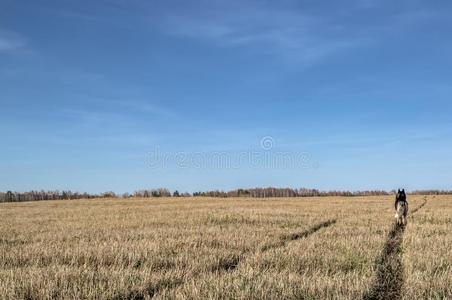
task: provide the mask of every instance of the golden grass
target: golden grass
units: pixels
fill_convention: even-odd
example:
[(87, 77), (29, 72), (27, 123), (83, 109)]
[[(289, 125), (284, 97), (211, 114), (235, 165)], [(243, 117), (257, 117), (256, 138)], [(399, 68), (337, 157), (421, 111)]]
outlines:
[[(230, 299), (312, 299), (331, 298), (354, 299), (363, 297), (376, 279), (377, 263), (394, 220), (393, 197), (328, 197), (324, 198), (234, 199), (185, 198), (136, 199), (109, 199), (7, 203), (0, 205), (0, 296), (9, 299), (40, 298), (44, 299), (83, 298), (121, 299), (172, 298), (186, 299), (205, 298)], [(451, 297), (451, 255), (452, 197), (429, 197), (427, 204), (410, 219), (404, 235), (403, 256), (406, 275), (402, 293), (407, 299)], [(410, 197), (410, 210), (422, 204), (423, 196)]]
[(409, 224), (405, 233), (403, 246), (404, 252), (403, 258), (405, 269), (405, 278), (404, 293), (405, 299), (452, 299), (452, 208), (450, 196), (435, 196), (435, 198), (430, 197), (431, 200), (409, 220)]

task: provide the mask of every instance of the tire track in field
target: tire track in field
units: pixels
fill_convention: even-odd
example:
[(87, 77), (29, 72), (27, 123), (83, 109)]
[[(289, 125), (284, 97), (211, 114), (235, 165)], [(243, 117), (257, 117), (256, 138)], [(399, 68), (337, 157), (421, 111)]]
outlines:
[(422, 204), (413, 210), (411, 213), (412, 214), (416, 213), (416, 212), (426, 205), (427, 201), (427, 198), (425, 197), (424, 197), (423, 201), (424, 200)]
[(337, 222), (337, 219), (331, 219), (324, 222), (318, 224), (304, 231), (281, 236), (279, 242), (265, 245), (259, 249), (263, 252), (272, 249), (287, 246), (288, 243), (297, 240), (306, 238), (311, 235), (323, 228), (329, 227)]
[[(384, 299), (390, 299), (392, 300), (401, 299), (402, 288), (404, 283), (404, 267), (402, 261), (402, 249), (403, 235), (406, 225), (399, 225), (394, 221), (391, 231), (389, 233), (381, 254), (381, 255), (376, 262), (376, 266), (377, 272), (375, 281), (368, 292), (363, 297), (364, 300)], [(427, 202), (426, 198), (424, 198), (424, 202), (419, 206), (413, 210), (410, 216), (420, 210)]]
[[(259, 249), (262, 253), (268, 250), (287, 246), (289, 242), (306, 238), (315, 233), (323, 228), (326, 228), (336, 223), (337, 219), (331, 219), (316, 225), (304, 231), (287, 235), (282, 235), (279, 241), (265, 246)], [(129, 299), (140, 300), (145, 298), (144, 295), (145, 295), (151, 298), (156, 297), (158, 293), (164, 289), (175, 288), (185, 283), (185, 280), (178, 279), (171, 281), (163, 281), (159, 283), (154, 283), (150, 285), (143, 290), (139, 291), (133, 291), (121, 298), (124, 299)], [(209, 272), (234, 272), (251, 251), (247, 251), (240, 255), (233, 255), (230, 257), (220, 259), (219, 263), (211, 268)], [(198, 274), (199, 276), (204, 274)]]
[[(318, 224), (304, 231), (281, 236), (278, 242), (268, 244), (263, 246), (259, 249), (261, 252), (265, 252), (271, 249), (273, 249), (287, 246), (289, 242), (306, 238), (320, 230), (320, 229), (328, 227), (336, 223), (338, 219), (332, 219)], [(232, 271), (236, 269), (239, 265), (246, 257), (249, 252), (246, 252), (242, 255), (238, 256), (234, 256), (229, 259), (220, 261), (218, 265), (213, 268), (213, 271)]]
[(393, 226), (384, 245), (382, 253), (376, 264), (377, 271), (375, 283), (371, 287), (370, 291), (364, 295), (363, 299), (367, 300), (374, 299), (401, 299), (401, 290), (404, 281), (403, 276), (403, 268), (401, 251), (402, 249), (403, 234), (405, 227), (394, 222)]

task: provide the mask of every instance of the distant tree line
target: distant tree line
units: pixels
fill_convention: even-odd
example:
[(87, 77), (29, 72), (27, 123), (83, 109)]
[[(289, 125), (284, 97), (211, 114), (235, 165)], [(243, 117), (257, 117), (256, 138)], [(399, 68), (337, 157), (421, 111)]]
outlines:
[[(21, 192), (23, 193), (9, 191), (5, 192), (0, 192), (0, 202), (15, 202), (32, 201), (55, 200), (70, 200), (100, 198), (144, 198), (167, 197), (188, 197), (192, 196), (203, 197), (217, 197), (221, 198), (240, 197), (260, 198), (283, 197), (316, 197), (339, 196), (345, 196), (349, 197), (356, 196), (378, 196), (395, 194), (395, 190), (391, 191), (378, 190), (362, 191), (321, 191), (316, 189), (298, 188), (300, 189), (267, 187), (267, 188), (238, 189), (230, 191), (223, 191), (219, 190), (200, 192), (196, 192), (192, 194), (186, 192), (181, 193), (176, 190), (172, 193), (167, 188), (149, 189), (145, 189), (136, 191), (132, 194), (126, 193), (118, 195), (111, 191), (98, 194), (83, 193), (68, 191), (39, 191)], [(448, 190), (417, 190), (410, 193), (412, 195), (452, 195), (452, 191)]]
[(204, 192), (197, 192), (193, 193), (193, 196), (222, 197), (226, 198), (229, 197), (243, 197), (260, 198), (283, 197), (306, 197), (339, 196), (361, 196), (384, 195), (388, 195), (393, 192), (382, 191), (384, 190), (366, 191), (322, 191), (315, 189), (299, 188), (301, 189), (269, 187), (265, 188), (239, 189), (226, 192), (217, 190)]
[(45, 191), (15, 192), (10, 191), (4, 192), (0, 192), (0, 202), (17, 202), (32, 201), (55, 200), (73, 200), (82, 199), (105, 198), (134, 198), (169, 197), (188, 197), (192, 195), (189, 193), (179, 193), (177, 190), (172, 193), (166, 188), (160, 188), (158, 189), (147, 189), (136, 191), (132, 194), (126, 193), (118, 195), (112, 191), (105, 192), (100, 194), (72, 192), (73, 191)]
[(452, 190), (417, 190), (413, 192), (408, 193), (410, 194), (415, 195), (452, 195)]
[[(328, 191), (322, 191), (315, 189), (301, 188), (297, 189), (289, 188), (280, 188), (269, 187), (263, 188), (240, 189), (229, 191), (213, 190), (215, 191), (197, 192), (193, 193), (193, 196), (220, 197), (224, 198), (231, 197), (243, 197), (260, 198), (283, 197), (316, 197), (339, 196), (349, 197), (358, 196), (383, 196), (396, 194), (396, 190), (387, 191), (383, 190), (348, 191), (340, 191), (336, 190)], [(452, 195), (452, 191), (446, 190), (418, 190), (408, 193), (412, 195)]]
[(0, 192), (0, 202), (15, 202), (32, 201), (55, 200), (66, 200), (87, 199), (101, 197), (101, 195), (96, 195), (85, 193), (81, 193), (69, 191), (45, 191), (31, 191), (22, 193), (9, 191), (5, 192)]
[(144, 190), (135, 191), (133, 195), (128, 197), (150, 198), (153, 197), (190, 197), (191, 195), (192, 194), (186, 192), (182, 193), (176, 190), (171, 194), (171, 193), (168, 189), (164, 188), (163, 188), (158, 189)]

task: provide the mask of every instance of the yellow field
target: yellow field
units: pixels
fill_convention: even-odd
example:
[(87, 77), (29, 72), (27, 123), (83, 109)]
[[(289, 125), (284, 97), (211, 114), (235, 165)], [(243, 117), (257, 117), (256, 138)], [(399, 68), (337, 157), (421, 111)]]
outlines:
[(123, 299), (171, 298), (186, 299), (323, 299), (327, 298), (354, 299), (402, 298), (407, 299), (452, 299), (452, 196), (409, 196), (411, 215), (405, 228), (394, 227), (393, 197), (322, 198), (246, 199), (176, 198), (140, 199), (111, 199), (14, 203), (0, 204), (0, 297), (7, 299), (59, 299), (63, 298), (80, 299), (92, 298)]

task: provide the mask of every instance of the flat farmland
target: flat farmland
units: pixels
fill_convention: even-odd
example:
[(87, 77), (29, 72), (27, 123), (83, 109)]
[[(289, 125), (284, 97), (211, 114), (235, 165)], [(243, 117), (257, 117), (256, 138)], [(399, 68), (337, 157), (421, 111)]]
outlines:
[(67, 201), (49, 201), (0, 204), (0, 298), (9, 299), (285, 299), (452, 299), (452, 196), (409, 196), (410, 211), (407, 227), (394, 226), (393, 196), (365, 197), (271, 198), (267, 199), (233, 198), (222, 199), (205, 197), (134, 199), (98, 199)]

